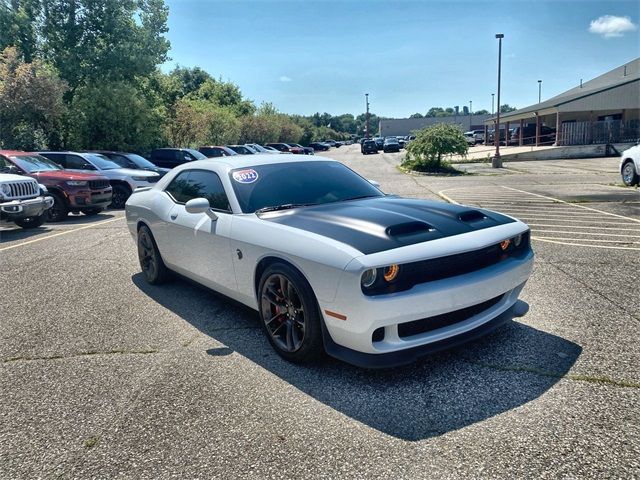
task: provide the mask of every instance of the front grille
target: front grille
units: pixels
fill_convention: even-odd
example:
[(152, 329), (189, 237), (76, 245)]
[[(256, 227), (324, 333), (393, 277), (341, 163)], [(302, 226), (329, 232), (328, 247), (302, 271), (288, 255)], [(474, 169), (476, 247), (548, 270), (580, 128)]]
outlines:
[(420, 334), (428, 332), (459, 323), (466, 320), (487, 310), (498, 303), (504, 296), (503, 294), (482, 303), (451, 312), (435, 316), (404, 323), (398, 324), (398, 335), (402, 338)]
[(39, 187), (36, 181), (22, 181), (18, 182), (8, 183), (10, 189), (10, 193), (9, 198), (13, 198), (17, 199), (24, 198), (28, 198), (38, 196), (39, 192)]
[(107, 188), (111, 185), (110, 184), (108, 180), (90, 180), (89, 183), (89, 187), (92, 189), (103, 189)]

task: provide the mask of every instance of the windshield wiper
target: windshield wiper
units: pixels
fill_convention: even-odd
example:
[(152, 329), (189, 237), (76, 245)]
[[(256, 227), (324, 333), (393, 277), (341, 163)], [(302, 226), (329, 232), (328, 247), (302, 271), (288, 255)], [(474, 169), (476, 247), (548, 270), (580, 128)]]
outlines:
[(362, 196), (357, 196), (343, 199), (340, 201), (347, 201), (361, 199), (367, 198), (371, 198), (378, 197), (378, 195), (360, 195)]
[(315, 205), (317, 204), (313, 203), (297, 204), (291, 203), (287, 203), (289, 204), (284, 204), (273, 206), (262, 207), (254, 212), (257, 214), (274, 211), (284, 210)]

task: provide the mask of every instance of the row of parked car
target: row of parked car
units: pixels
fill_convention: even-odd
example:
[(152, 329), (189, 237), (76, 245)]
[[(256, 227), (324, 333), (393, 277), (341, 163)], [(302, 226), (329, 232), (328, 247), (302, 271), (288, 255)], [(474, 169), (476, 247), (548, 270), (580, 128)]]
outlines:
[[(203, 146), (198, 149), (164, 148), (153, 150), (148, 159), (134, 153), (111, 151), (51, 151), (29, 152), (0, 150), (0, 222), (12, 222), (24, 228), (36, 228), (46, 221), (57, 222), (66, 219), (69, 213), (81, 213), (85, 215), (96, 215), (108, 207), (123, 209), (128, 198), (136, 188), (152, 186), (173, 167), (191, 161), (214, 157), (261, 154), (314, 154), (314, 146), (304, 147), (297, 144), (273, 143), (265, 145), (254, 144), (219, 146)], [(327, 150), (333, 146), (339, 146), (336, 141), (316, 142), (319, 150)]]
[(361, 148), (361, 154), (366, 155), (372, 153), (376, 153), (381, 150), (386, 153), (393, 152), (399, 152), (409, 142), (416, 138), (410, 134), (409, 136), (392, 136), (368, 138), (364, 138), (360, 140)]
[[(507, 141), (505, 141), (505, 130), (501, 128), (500, 135), (500, 141), (502, 145), (518, 146), (520, 143), (520, 135), (522, 134), (522, 141), (523, 145), (535, 145), (536, 141), (536, 125), (526, 125), (522, 127), (522, 132), (520, 127), (510, 128), (507, 135)], [(556, 129), (541, 124), (539, 135), (539, 145), (552, 145), (556, 139)], [(464, 133), (465, 139), (469, 145), (475, 145), (485, 143), (485, 134), (484, 130), (471, 130)], [(487, 133), (488, 140), (487, 144), (493, 144), (495, 131), (490, 129)]]

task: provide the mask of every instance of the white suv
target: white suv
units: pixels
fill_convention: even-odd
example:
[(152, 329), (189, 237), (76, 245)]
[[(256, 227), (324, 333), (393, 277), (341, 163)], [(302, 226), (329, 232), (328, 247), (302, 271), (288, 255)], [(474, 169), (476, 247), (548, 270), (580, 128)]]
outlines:
[(12, 222), (23, 228), (35, 228), (41, 226), (45, 220), (46, 210), (52, 206), (54, 202), (53, 198), (49, 196), (43, 196), (46, 191), (46, 187), (39, 185), (37, 181), (29, 177), (19, 175), (0, 173), (0, 222), (5, 223)]
[(105, 156), (100, 154), (80, 152), (37, 152), (40, 154), (59, 164), (65, 169), (81, 171), (85, 172), (90, 171), (96, 171), (100, 174), (108, 178), (113, 189), (113, 194), (111, 206), (114, 208), (124, 208), (125, 202), (134, 190), (139, 187), (150, 187), (160, 179), (160, 174), (148, 171), (123, 168)]
[(640, 144), (639, 144), (622, 152), (621, 157), (620, 170), (623, 182), (628, 186), (633, 186), (638, 185), (640, 177)]

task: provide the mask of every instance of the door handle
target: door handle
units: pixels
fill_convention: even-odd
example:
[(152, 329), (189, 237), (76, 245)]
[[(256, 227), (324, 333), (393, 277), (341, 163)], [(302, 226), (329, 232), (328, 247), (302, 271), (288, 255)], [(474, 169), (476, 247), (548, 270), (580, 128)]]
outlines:
[(175, 214), (171, 214), (170, 216), (171, 220), (175, 220), (178, 216), (178, 215), (176, 212)]

